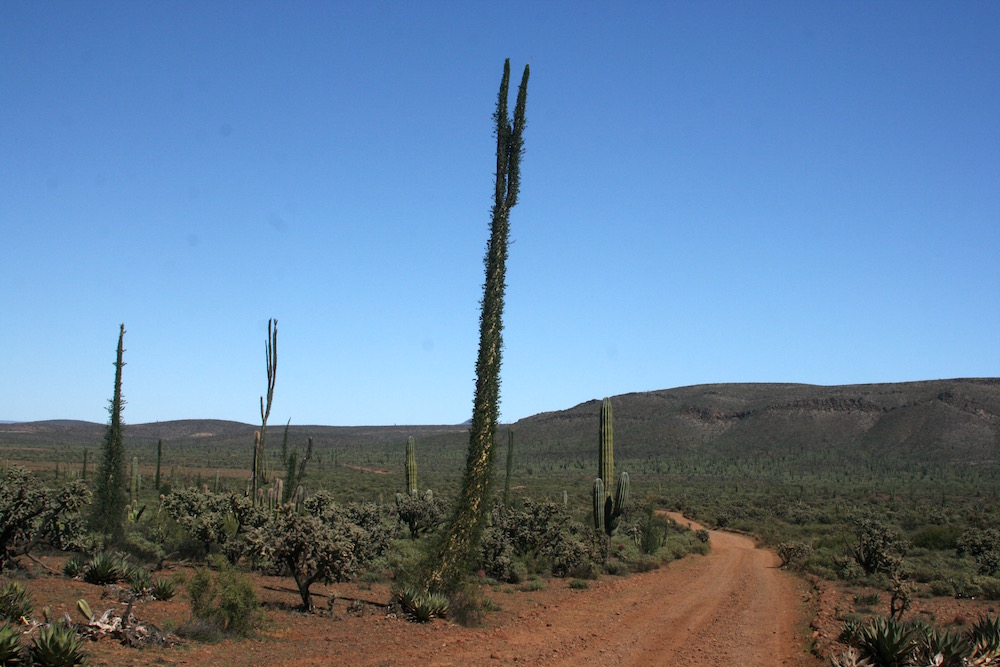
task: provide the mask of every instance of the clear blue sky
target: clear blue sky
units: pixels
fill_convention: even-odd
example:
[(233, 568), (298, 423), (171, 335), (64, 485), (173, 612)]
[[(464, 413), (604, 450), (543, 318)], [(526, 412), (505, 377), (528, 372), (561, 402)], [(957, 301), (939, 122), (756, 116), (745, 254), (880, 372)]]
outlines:
[(290, 2), (0, 2), (0, 229), (4, 267), (0, 324), (0, 418), (18, 420), (67, 418), (106, 422), (119, 322), (126, 324), (125, 422), (214, 417), (256, 423), (265, 382), (264, 344), (268, 317), (279, 319), (279, 366), (271, 423), (350, 425), (462, 422), (471, 416), (479, 312), (495, 160), (491, 120), (504, 59), (510, 57), (514, 80), (531, 63), (521, 198), (512, 214), (501, 413), (505, 422), (612, 394), (714, 382), (783, 381), (825, 385), (1000, 375), (1000, 3), (994, 2)]

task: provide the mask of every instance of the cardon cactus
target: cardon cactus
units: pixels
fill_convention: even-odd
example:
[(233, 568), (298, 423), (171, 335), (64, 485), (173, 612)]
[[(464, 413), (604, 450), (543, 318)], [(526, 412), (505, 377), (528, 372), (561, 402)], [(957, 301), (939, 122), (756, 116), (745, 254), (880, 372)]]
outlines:
[(414, 439), (411, 435), (407, 440), (406, 447), (406, 461), (405, 468), (407, 483), (407, 491), (410, 496), (416, 496), (418, 492), (417, 479), (417, 467), (415, 455), (415, 444)]
[(612, 483), (614, 479), (613, 420), (612, 406), (609, 398), (603, 398), (600, 421), (599, 477), (595, 480), (593, 491), (594, 513), (594, 522), (596, 530), (602, 530), (610, 536), (615, 532), (628, 501), (629, 491), (629, 477), (627, 472), (622, 472), (612, 492)]

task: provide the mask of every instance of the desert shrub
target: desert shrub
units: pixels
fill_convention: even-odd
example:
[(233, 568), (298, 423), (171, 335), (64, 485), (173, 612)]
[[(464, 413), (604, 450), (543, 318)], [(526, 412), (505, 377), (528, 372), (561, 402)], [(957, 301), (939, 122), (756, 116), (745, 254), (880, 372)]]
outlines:
[(956, 549), (962, 532), (957, 526), (932, 524), (920, 528), (911, 535), (910, 541), (914, 547), (932, 550), (947, 550)]
[(604, 569), (607, 574), (614, 576), (621, 576), (629, 574), (629, 567), (625, 562), (618, 560), (612, 559), (605, 564)]
[(589, 583), (586, 579), (573, 578), (569, 583), (569, 588), (576, 590), (584, 590), (589, 589)]
[(1000, 600), (1000, 578), (983, 576), (976, 578), (976, 583), (980, 589), (980, 593), (979, 597), (983, 599), (993, 601)]
[[(255, 591), (248, 577), (231, 566), (223, 566), (214, 578), (209, 568), (199, 568), (186, 583), (193, 616), (204, 625), (215, 629), (223, 635), (249, 636), (255, 634), (262, 624), (265, 616)], [(195, 623), (194, 628), (196, 632), (206, 630)]]
[(0, 621), (7, 620), (17, 623), (22, 617), (29, 618), (34, 609), (30, 595), (22, 584), (15, 580), (5, 580), (0, 586)]
[(394, 530), (391, 524), (386, 521), (386, 514), (377, 504), (370, 502), (365, 503), (347, 503), (343, 509), (343, 517), (336, 517), (332, 523), (345, 521), (357, 527), (361, 531), (351, 531), (354, 557), (358, 569), (368, 568), (386, 553), (392, 541)]
[(89, 659), (83, 648), (83, 643), (72, 628), (60, 623), (43, 626), (33, 637), (29, 649), (31, 664), (40, 667), (75, 667), (89, 664)]
[(812, 553), (812, 548), (810, 545), (800, 541), (788, 541), (779, 543), (776, 551), (781, 561), (782, 567), (787, 567), (793, 569), (800, 569)]
[(81, 480), (73, 480), (57, 490), (49, 489), (31, 473), (19, 467), (14, 466), (6, 470), (0, 477), (0, 572), (6, 567), (14, 557), (28, 553), (42, 543), (61, 549), (74, 548), (86, 533), (85, 522), (79, 511), (90, 501), (91, 493)]
[(879, 592), (871, 592), (869, 593), (858, 593), (853, 596), (854, 604), (865, 607), (872, 607), (878, 605), (881, 599)]
[(586, 529), (581, 523), (572, 521), (566, 509), (553, 502), (524, 499), (521, 509), (508, 508), (497, 502), (492, 509), (489, 526), (484, 532), (477, 565), (489, 576), (499, 581), (518, 583), (517, 563), (534, 564), (534, 571), (548, 571), (556, 576), (565, 576), (591, 559), (590, 551), (586, 543)]
[(522, 591), (529, 592), (544, 590), (545, 586), (545, 582), (537, 576), (535, 576), (522, 584), (521, 589)]
[(450, 597), (448, 611), (448, 618), (465, 627), (478, 627), (483, 624), (485, 617), (485, 612), (493, 608), (492, 601), (484, 595), (480, 587), (475, 585), (467, 585), (459, 590)]
[(5, 621), (0, 621), (0, 665), (7, 667), (19, 667), (27, 664), (22, 646), (20, 640), (21, 636), (21, 632)]
[(710, 532), (704, 529), (700, 529), (694, 532), (696, 537), (700, 542), (707, 544), (710, 542)]
[(632, 562), (631, 567), (632, 571), (639, 573), (648, 572), (659, 568), (661, 564), (660, 558), (647, 554), (642, 554)]
[(164, 496), (162, 503), (163, 510), (194, 539), (201, 545), (202, 551), (200, 555), (204, 557), (211, 553), (213, 546), (226, 544), (232, 529), (227, 530), (230, 506), (229, 498), (225, 495), (189, 488), (173, 489), (169, 495)]
[(344, 581), (356, 571), (357, 563), (355, 556), (356, 545), (367, 539), (365, 530), (345, 520), (333, 524), (311, 515), (299, 515), (292, 509), (285, 508), (279, 511), (266, 526), (256, 529), (248, 538), (263, 560), (281, 564), (288, 569), (296, 584), (305, 610), (312, 609), (310, 587), (314, 582)]
[(400, 524), (407, 525), (411, 539), (417, 539), (420, 535), (432, 532), (442, 524), (445, 518), (445, 513), (441, 501), (428, 491), (423, 494), (413, 496), (406, 494), (396, 494), (396, 517)]
[(1000, 531), (994, 528), (977, 528), (965, 532), (959, 539), (957, 545), (958, 556), (969, 555), (975, 560), (979, 574), (994, 576), (1000, 573)]
[(879, 573), (890, 573), (898, 570), (902, 558), (905, 552), (905, 543), (898, 535), (879, 520), (873, 517), (865, 516), (855, 522), (855, 540), (853, 544), (849, 545), (850, 555), (867, 576)]

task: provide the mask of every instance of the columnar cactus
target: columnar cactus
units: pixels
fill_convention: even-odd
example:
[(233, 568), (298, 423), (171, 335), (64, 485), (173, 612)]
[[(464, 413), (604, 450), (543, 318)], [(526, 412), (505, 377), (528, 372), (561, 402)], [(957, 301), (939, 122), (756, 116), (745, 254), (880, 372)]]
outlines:
[(406, 461), (405, 468), (407, 483), (407, 491), (410, 496), (416, 496), (418, 492), (417, 479), (417, 467), (415, 455), (415, 446), (414, 439), (411, 435), (407, 440), (406, 447)]
[(133, 456), (130, 474), (130, 502), (137, 499), (138, 491), (138, 456)]
[(629, 489), (629, 477), (627, 472), (622, 472), (612, 493), (612, 484), (614, 479), (613, 422), (612, 406), (609, 398), (603, 398), (600, 421), (599, 477), (595, 480), (593, 491), (594, 513), (594, 525), (597, 530), (603, 530), (609, 537), (617, 529), (621, 516), (628, 501)]

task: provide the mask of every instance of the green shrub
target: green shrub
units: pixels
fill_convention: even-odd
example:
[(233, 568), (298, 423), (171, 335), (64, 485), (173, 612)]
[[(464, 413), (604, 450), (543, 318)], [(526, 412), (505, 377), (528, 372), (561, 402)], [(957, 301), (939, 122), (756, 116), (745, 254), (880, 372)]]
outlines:
[(1000, 600), (1000, 578), (996, 577), (987, 577), (985, 576), (976, 578), (976, 583), (980, 590), (980, 598), (992, 601)]
[(812, 547), (804, 542), (798, 541), (786, 541), (779, 544), (777, 548), (777, 554), (781, 561), (781, 566), (796, 569), (800, 569), (812, 553)]
[(910, 541), (914, 547), (932, 550), (949, 550), (956, 549), (958, 545), (958, 540), (961, 535), (961, 531), (957, 526), (949, 525), (929, 525), (921, 528), (911, 535)]
[(15, 580), (6, 580), (0, 586), (0, 621), (7, 620), (17, 623), (22, 617), (29, 618), (34, 608), (30, 595), (22, 584)]
[(959, 538), (957, 545), (957, 551), (959, 555), (969, 555), (975, 560), (979, 573), (984, 575), (993, 576), (1000, 574), (1000, 530), (993, 528), (986, 529), (975, 529), (967, 531)]
[(879, 604), (881, 598), (879, 592), (873, 592), (869, 593), (858, 593), (853, 596), (854, 604), (867, 607), (873, 607)]
[(655, 556), (643, 554), (632, 563), (631, 570), (637, 573), (642, 573), (651, 571), (659, 568), (661, 564), (660, 559)]
[(587, 580), (574, 578), (569, 582), (569, 588), (576, 590), (584, 590), (589, 589), (589, 583)]
[[(248, 577), (231, 567), (223, 567), (215, 578), (207, 568), (201, 568), (194, 573), (187, 583), (188, 594), (191, 604), (192, 613), (197, 620), (215, 626), (223, 635), (250, 636), (256, 633), (264, 621), (264, 612), (261, 607), (255, 591)], [(199, 625), (194, 624), (196, 630)]]
[(607, 562), (604, 569), (607, 574), (614, 576), (623, 576), (629, 573), (628, 565), (623, 561), (612, 559)]
[(83, 644), (73, 629), (61, 624), (52, 624), (42, 628), (33, 638), (29, 648), (32, 664), (41, 667), (74, 667), (86, 665), (90, 662), (83, 648)]

